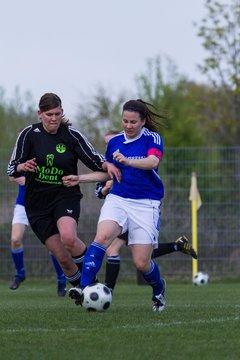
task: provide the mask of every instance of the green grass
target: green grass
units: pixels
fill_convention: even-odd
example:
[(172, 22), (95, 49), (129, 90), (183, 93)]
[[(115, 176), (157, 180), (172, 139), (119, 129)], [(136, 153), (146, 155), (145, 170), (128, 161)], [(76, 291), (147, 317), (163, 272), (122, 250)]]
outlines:
[(170, 360), (220, 360), (224, 359), (233, 360), (240, 360), (239, 336), (240, 332), (240, 287), (238, 282), (217, 282), (201, 287), (196, 287), (190, 283), (167, 281), (167, 310), (162, 313), (152, 313), (150, 302), (151, 292), (149, 286), (140, 286), (136, 284), (127, 284), (119, 283), (116, 287), (112, 304), (109, 310), (104, 313), (90, 313), (79, 307), (67, 296), (59, 299), (56, 294), (56, 284), (52, 281), (28, 279), (17, 291), (8, 290), (8, 284), (1, 281), (0, 286), (0, 355), (3, 360), (27, 359), (67, 359), (74, 360), (101, 359), (118, 360), (157, 359)]

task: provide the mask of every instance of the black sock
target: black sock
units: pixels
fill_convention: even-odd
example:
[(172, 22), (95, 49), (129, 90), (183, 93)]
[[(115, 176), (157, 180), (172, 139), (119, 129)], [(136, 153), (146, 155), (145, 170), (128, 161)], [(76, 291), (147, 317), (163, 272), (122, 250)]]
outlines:
[(117, 279), (120, 269), (120, 256), (111, 256), (107, 257), (107, 258), (105, 274), (105, 282), (106, 286), (113, 290), (116, 284)]
[(84, 256), (86, 254), (87, 250), (87, 247), (83, 252), (83, 253), (78, 256), (76, 256), (72, 257), (74, 262), (78, 267), (80, 271), (81, 272), (82, 272), (82, 268), (83, 264)]
[(152, 253), (152, 258), (154, 258), (162, 256), (166, 254), (174, 252), (179, 250), (178, 249), (177, 244), (174, 242), (170, 242), (172, 243), (160, 243), (158, 244), (158, 248), (154, 249)]
[(76, 273), (71, 276), (67, 276), (65, 275), (67, 281), (74, 287), (78, 286), (80, 284), (80, 280), (81, 274), (79, 270)]

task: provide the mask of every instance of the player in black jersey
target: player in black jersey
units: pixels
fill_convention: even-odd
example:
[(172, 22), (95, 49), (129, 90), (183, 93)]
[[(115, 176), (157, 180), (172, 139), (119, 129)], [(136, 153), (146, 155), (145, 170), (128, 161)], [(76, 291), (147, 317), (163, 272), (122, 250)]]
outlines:
[(83, 258), (86, 251), (86, 245), (77, 237), (77, 225), (80, 213), (80, 200), (82, 196), (79, 185), (71, 187), (64, 187), (62, 177), (71, 174), (78, 174), (77, 165), (78, 159), (93, 171), (106, 171), (111, 179), (114, 175), (120, 182), (120, 171), (113, 165), (105, 161), (104, 157), (96, 151), (84, 135), (73, 127), (64, 117), (61, 99), (55, 93), (46, 93), (40, 98), (38, 114), (40, 122), (28, 126), (21, 131), (17, 139), (7, 170), (8, 176), (18, 177), (25, 173), (26, 177), (25, 208), (29, 222), (33, 230), (42, 243), (54, 254), (61, 266), (68, 281), (76, 287), (79, 283)]

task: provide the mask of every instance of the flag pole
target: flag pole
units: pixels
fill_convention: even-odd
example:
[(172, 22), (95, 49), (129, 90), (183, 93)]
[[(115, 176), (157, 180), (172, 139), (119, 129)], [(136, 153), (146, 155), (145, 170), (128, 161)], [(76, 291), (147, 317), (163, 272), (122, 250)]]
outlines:
[[(191, 180), (191, 184), (189, 200), (191, 201), (192, 229), (192, 245), (193, 247), (196, 251), (198, 254), (198, 247), (197, 228), (197, 211), (200, 207), (202, 203), (201, 200), (200, 195), (198, 191), (197, 184), (197, 177), (195, 172), (192, 172)], [(192, 276), (194, 276), (198, 271), (198, 262), (197, 260), (192, 258)]]

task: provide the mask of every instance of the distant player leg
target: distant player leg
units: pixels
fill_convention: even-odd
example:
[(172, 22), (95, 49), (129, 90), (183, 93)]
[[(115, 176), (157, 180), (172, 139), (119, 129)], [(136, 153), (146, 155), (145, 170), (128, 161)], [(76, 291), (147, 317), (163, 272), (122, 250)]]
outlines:
[(23, 236), (25, 231), (26, 225), (21, 223), (15, 223), (12, 225), (11, 244), (11, 253), (13, 261), (15, 266), (16, 272), (16, 274), (13, 281), (8, 287), (12, 290), (16, 290), (25, 279), (26, 275), (25, 273), (24, 260), (24, 248), (22, 242)]
[(191, 256), (195, 259), (197, 259), (197, 254), (196, 252), (189, 243), (189, 241), (187, 237), (183, 235), (184, 236), (179, 237), (175, 242), (164, 243), (160, 243), (158, 244), (158, 248), (154, 249), (152, 254), (152, 258), (156, 258), (173, 252), (178, 251)]
[(110, 246), (108, 247), (106, 252), (107, 258), (105, 273), (105, 282), (106, 286), (110, 288), (112, 292), (115, 286), (119, 274), (121, 258), (120, 257), (120, 250), (127, 242), (127, 234), (123, 234), (118, 237), (114, 239)]
[(177, 244), (174, 242), (170, 242), (172, 243), (160, 243), (158, 244), (158, 248), (154, 249), (152, 253), (152, 258), (156, 258), (173, 252), (178, 251)]
[(64, 273), (62, 269), (54, 255), (51, 253), (50, 252), (50, 256), (56, 272), (57, 276), (57, 292), (58, 296), (62, 297), (65, 296), (67, 291), (66, 286), (66, 278)]

